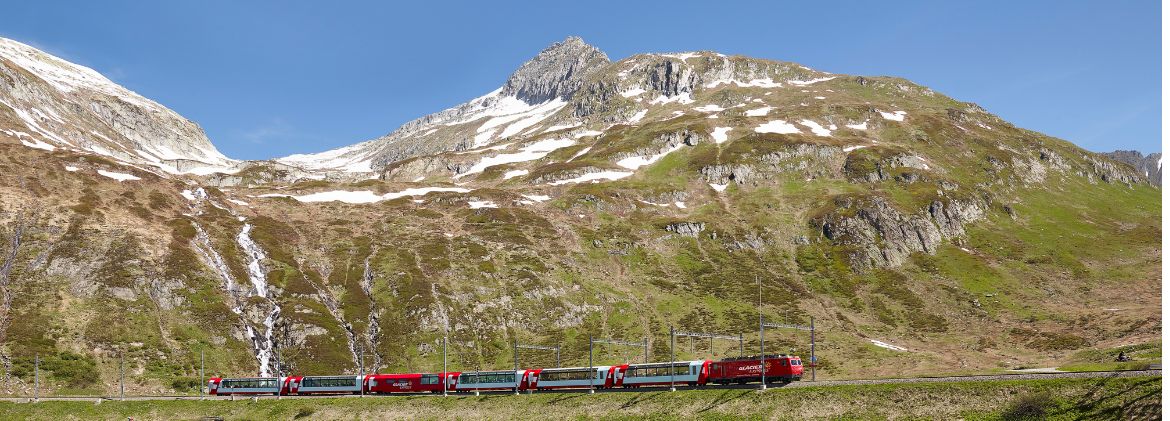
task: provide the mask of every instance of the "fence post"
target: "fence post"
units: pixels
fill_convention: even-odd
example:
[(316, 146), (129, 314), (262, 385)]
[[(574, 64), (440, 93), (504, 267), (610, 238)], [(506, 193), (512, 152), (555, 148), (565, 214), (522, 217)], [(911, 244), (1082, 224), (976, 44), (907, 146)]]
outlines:
[(39, 353), (36, 353), (34, 359), (34, 402), (39, 402)]
[(120, 350), (120, 377), (119, 381), (120, 393), (120, 400), (124, 402), (124, 350)]

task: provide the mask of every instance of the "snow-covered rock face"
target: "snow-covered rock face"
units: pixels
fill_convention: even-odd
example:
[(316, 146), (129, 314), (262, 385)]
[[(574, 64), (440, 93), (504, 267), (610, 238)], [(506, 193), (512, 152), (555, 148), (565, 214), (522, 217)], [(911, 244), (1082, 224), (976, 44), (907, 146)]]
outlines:
[(593, 74), (611, 64), (605, 54), (576, 37), (552, 45), (524, 64), (498, 89), (460, 105), (410, 121), (386, 136), (347, 147), (313, 154), (303, 154), (280, 158), (279, 162), (308, 169), (354, 172), (377, 171), (394, 162), (415, 156), (482, 147), (499, 140), (529, 133), (537, 124), (547, 123), (548, 129), (575, 127), (578, 123), (573, 122), (552, 124), (551, 119), (568, 104), (568, 100)]
[(48, 145), (104, 155), (129, 163), (150, 165), (171, 173), (209, 173), (215, 171), (229, 171), (235, 163), (217, 150), (198, 126), (174, 112), (111, 81), (92, 69), (71, 63), (16, 41), (0, 38), (0, 79), (7, 89), (0, 89), (0, 122), (7, 121), (4, 134), (22, 132), (25, 144)]

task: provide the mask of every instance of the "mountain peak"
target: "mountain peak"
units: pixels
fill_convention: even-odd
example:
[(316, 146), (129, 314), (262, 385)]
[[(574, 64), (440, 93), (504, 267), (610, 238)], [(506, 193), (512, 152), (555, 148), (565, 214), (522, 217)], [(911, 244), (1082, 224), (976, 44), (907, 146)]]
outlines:
[(503, 88), (503, 94), (514, 96), (530, 104), (542, 103), (558, 98), (566, 99), (581, 86), (587, 77), (610, 63), (608, 57), (600, 50), (586, 43), (580, 37), (570, 36), (564, 40), (551, 45), (526, 62), (510, 76)]

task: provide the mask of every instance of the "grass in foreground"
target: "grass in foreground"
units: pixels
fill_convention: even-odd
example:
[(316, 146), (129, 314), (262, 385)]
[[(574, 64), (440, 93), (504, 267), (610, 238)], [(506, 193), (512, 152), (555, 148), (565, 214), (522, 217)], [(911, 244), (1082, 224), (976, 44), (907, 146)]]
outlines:
[(429, 396), (308, 399), (217, 401), (143, 401), (92, 403), (78, 402), (0, 403), (0, 419), (197, 419), (210, 416), (232, 419), (441, 419), (456, 417), (466, 419), (544, 419), (557, 418), (652, 419), (700, 418), (705, 419), (948, 419), (959, 418), (981, 420), (1042, 418), (1049, 419), (1160, 419), (1161, 377), (1127, 378), (1023, 380), (921, 384), (834, 386), (776, 389), (763, 394), (750, 390), (711, 390), (633, 393), (552, 393), (529, 395), (496, 395), (447, 397)]

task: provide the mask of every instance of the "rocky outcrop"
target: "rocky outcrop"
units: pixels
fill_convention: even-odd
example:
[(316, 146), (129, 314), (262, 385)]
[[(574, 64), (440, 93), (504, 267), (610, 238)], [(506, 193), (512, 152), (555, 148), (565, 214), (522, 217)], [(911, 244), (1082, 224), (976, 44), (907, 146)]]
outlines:
[(578, 90), (585, 80), (610, 63), (608, 57), (598, 49), (587, 44), (580, 37), (569, 37), (563, 41), (552, 45), (524, 64), (510, 76), (503, 88), (503, 94), (516, 97), (530, 104), (540, 104), (557, 98), (567, 99)]
[(664, 228), (666, 231), (685, 236), (696, 237), (706, 228), (706, 224), (702, 222), (677, 222), (668, 224)]
[(1156, 186), (1160, 186), (1162, 177), (1161, 158), (1161, 153), (1153, 153), (1148, 155), (1144, 155), (1138, 151), (1130, 150), (1120, 150), (1112, 152), (1104, 153), (1102, 155), (1129, 165), (1137, 171), (1145, 176), (1147, 182), (1152, 185)]
[(1098, 156), (1084, 155), (1083, 157), (1091, 167), (1086, 171), (1081, 171), (1080, 174), (1093, 180), (1098, 180), (1106, 183), (1119, 182), (1126, 184), (1134, 184), (1140, 182), (1137, 174), (1135, 174), (1133, 169), (1120, 165), (1114, 161), (1102, 158)]
[(982, 218), (986, 207), (980, 200), (966, 199), (940, 199), (932, 201), (925, 210), (910, 214), (902, 213), (881, 196), (839, 196), (834, 201), (835, 210), (826, 215), (813, 219), (813, 223), (831, 244), (851, 247), (850, 264), (856, 269), (900, 266), (915, 252), (934, 253), (941, 244), (948, 240), (965, 236), (965, 224)]

